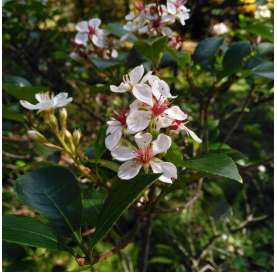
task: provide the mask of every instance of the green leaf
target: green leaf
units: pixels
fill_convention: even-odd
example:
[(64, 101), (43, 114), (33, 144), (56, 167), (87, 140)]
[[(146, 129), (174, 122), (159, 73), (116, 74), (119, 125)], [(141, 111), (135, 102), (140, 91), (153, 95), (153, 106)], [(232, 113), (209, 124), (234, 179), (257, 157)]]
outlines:
[(223, 66), (225, 75), (229, 75), (238, 72), (243, 69), (243, 64), (245, 57), (247, 57), (251, 52), (251, 46), (249, 42), (247, 41), (242, 41), (240, 42), (236, 42), (232, 44), (226, 52), (224, 56), (223, 62)]
[(252, 69), (253, 74), (259, 76), (270, 79), (274, 80), (274, 64), (271, 62), (265, 62), (257, 66)]
[(30, 82), (24, 78), (19, 76), (7, 75), (5, 75), (3, 79), (3, 82), (6, 83), (20, 87), (30, 87), (32, 86)]
[(187, 168), (195, 170), (206, 173), (210, 175), (219, 176), (234, 180), (239, 182), (242, 183), (242, 179), (238, 171), (238, 169), (236, 165), (230, 157), (229, 157), (225, 154), (214, 153), (210, 153), (199, 158), (190, 160), (186, 160), (181, 163), (181, 165)]
[(241, 25), (243, 29), (247, 30), (248, 32), (262, 37), (262, 38), (271, 42), (274, 42), (274, 27), (273, 25), (269, 23), (259, 22), (252, 22), (248, 21), (250, 22), (244, 22), (246, 23)]
[(23, 122), (24, 120), (24, 115), (22, 113), (16, 112), (14, 108), (11, 106), (3, 106), (2, 115), (3, 113), (3, 119), (11, 120), (14, 121)]
[(165, 156), (165, 160), (171, 162), (176, 165), (179, 165), (183, 160), (183, 156), (182, 152), (177, 144), (173, 143), (172, 143), (170, 147)]
[(188, 62), (189, 64), (190, 58), (189, 54), (185, 53), (186, 52), (181, 52), (173, 48), (168, 47), (166, 50), (166, 51), (171, 58), (175, 61), (180, 68), (183, 68)]
[(83, 210), (82, 224), (86, 223), (87, 224), (94, 227), (97, 223), (97, 219), (99, 215), (107, 195), (107, 193), (102, 191), (91, 191), (91, 187), (83, 194), (82, 198)]
[(272, 43), (264, 42), (266, 43), (261, 43), (257, 45), (256, 49), (258, 54), (262, 56), (266, 55), (270, 55), (271, 53), (273, 56), (274, 50), (274, 44)]
[(10, 215), (3, 215), (3, 240), (9, 242), (24, 245), (37, 247), (41, 247), (51, 249), (59, 249), (59, 243), (57, 237), (57, 235), (50, 226), (43, 223), (33, 218), (24, 216)]
[(49, 166), (40, 168), (18, 178), (16, 185), (16, 191), (20, 200), (47, 217), (55, 227), (73, 232), (80, 227), (82, 212), (82, 208), (80, 190), (76, 179), (70, 171), (62, 167), (56, 166)]
[(95, 65), (98, 69), (104, 70), (110, 68), (112, 68), (119, 65), (120, 63), (121, 62), (117, 59), (105, 59), (93, 56), (91, 57), (90, 58), (90, 59)]
[(168, 39), (166, 38), (168, 37), (163, 36), (150, 41), (144, 40), (140, 40), (135, 43), (135, 46), (138, 51), (145, 57), (150, 60), (153, 64), (153, 65), (157, 66), (162, 56), (162, 54), (166, 47)]
[(118, 180), (106, 200), (100, 213), (100, 215), (97, 221), (96, 230), (92, 239), (92, 246), (94, 246), (99, 240), (103, 239), (125, 210), (138, 198), (140, 194), (156, 180), (159, 176), (159, 174), (153, 174), (149, 175), (142, 175), (137, 177), (132, 180), (126, 181)]
[(213, 38), (208, 38), (201, 41), (199, 43), (193, 55), (193, 59), (195, 63), (199, 64), (204, 69), (209, 70), (213, 67), (215, 57), (218, 50), (223, 43), (224, 39), (221, 37), (211, 37)]
[(112, 34), (118, 37), (119, 38), (120, 38), (129, 32), (124, 29), (122, 24), (116, 23), (109, 23), (107, 26), (107, 30)]
[(20, 87), (12, 84), (6, 83), (4, 84), (3, 85), (3, 90), (8, 94), (18, 99), (26, 100), (30, 102), (36, 102), (35, 98), (35, 94), (40, 92), (44, 92), (48, 91), (48, 87), (38, 86), (34, 86)]

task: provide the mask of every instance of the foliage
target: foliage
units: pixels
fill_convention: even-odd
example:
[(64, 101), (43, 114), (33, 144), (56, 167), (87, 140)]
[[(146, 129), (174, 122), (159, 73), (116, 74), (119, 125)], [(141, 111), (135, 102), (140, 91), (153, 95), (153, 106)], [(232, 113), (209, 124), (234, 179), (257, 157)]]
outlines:
[[(186, 5), (190, 10), (165, 6), (149, 6), (133, 1), (90, 1), (17, 1), (3, 1), (3, 236), (3, 271), (169, 271), (272, 271), (273, 267), (273, 138), (273, 32), (272, 3), (263, 4), (241, 1), (188, 1)], [(119, 172), (123, 164), (117, 161), (115, 150), (107, 146), (107, 138), (111, 134), (108, 121), (124, 117), (122, 132), (116, 142), (132, 148), (138, 134), (126, 132), (129, 127), (128, 114), (120, 109), (130, 109), (132, 93), (136, 98), (135, 85), (144, 84), (145, 89), (153, 88), (152, 81), (133, 83), (130, 74), (135, 67), (143, 67), (147, 74), (151, 69), (155, 80), (164, 87), (157, 88), (164, 93), (167, 85), (171, 88), (167, 97), (151, 98), (167, 109), (177, 105), (182, 119), (171, 120), (171, 124), (159, 131), (154, 117), (143, 131), (152, 135), (153, 142), (163, 135), (171, 144), (156, 156), (155, 160), (176, 167), (177, 175), (166, 176), (168, 168), (157, 171), (150, 165), (154, 160), (141, 159), (141, 168), (137, 176), (128, 180), (121, 180)], [(88, 28), (90, 40), (77, 44), (75, 26), (78, 22), (101, 17), (101, 25), (97, 25), (95, 33)], [(124, 20), (126, 14), (140, 14), (141, 9), (154, 14), (144, 25), (139, 16)], [(122, 83), (128, 83), (128, 95), (111, 92)], [(37, 104), (38, 112), (26, 110), (28, 104), (22, 100)], [(143, 101), (142, 111), (157, 112)], [(40, 95), (48, 90), (56, 95)], [(100, 46), (104, 36), (106, 43)], [(225, 22), (224, 26), (214, 24)], [(154, 20), (157, 28), (152, 28)]]

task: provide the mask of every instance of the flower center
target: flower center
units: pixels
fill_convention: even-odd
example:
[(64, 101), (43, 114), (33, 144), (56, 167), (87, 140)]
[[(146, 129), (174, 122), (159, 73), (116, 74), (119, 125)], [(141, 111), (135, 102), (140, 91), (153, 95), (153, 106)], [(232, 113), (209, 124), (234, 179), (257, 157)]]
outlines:
[(178, 120), (174, 120), (171, 125), (170, 128), (174, 130), (177, 130), (183, 122), (183, 121)]
[(119, 121), (122, 126), (126, 128), (127, 126), (126, 121), (128, 110), (122, 110), (118, 112), (114, 111), (113, 116), (117, 121)]
[(136, 152), (136, 160), (143, 164), (147, 164), (152, 160), (153, 156), (153, 152), (151, 146), (146, 146), (148, 147), (138, 149)]
[(152, 112), (155, 116), (159, 116), (160, 115), (168, 108), (169, 104), (169, 103), (166, 99), (165, 101), (155, 100), (154, 104), (151, 110), (152, 110)]
[(88, 29), (89, 30), (88, 34), (91, 38), (93, 35), (96, 35), (96, 28), (95, 28), (91, 26), (89, 26)]
[(152, 26), (154, 29), (158, 29), (161, 25), (161, 21), (160, 18), (158, 18), (152, 21)]

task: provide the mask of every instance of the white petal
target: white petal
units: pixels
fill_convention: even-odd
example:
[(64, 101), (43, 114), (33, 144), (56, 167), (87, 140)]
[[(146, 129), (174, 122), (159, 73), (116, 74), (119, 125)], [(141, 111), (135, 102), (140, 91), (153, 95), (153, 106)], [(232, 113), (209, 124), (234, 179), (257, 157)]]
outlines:
[(186, 127), (185, 128), (186, 132), (191, 136), (193, 140), (199, 143), (202, 143), (202, 141), (193, 131)]
[(169, 108), (164, 112), (169, 115), (168, 116), (174, 120), (179, 120), (181, 121), (187, 119), (187, 114), (184, 113), (179, 107), (180, 106), (173, 106)]
[(134, 160), (132, 160), (127, 162), (126, 162), (121, 165), (118, 170), (118, 177), (121, 179), (128, 180), (134, 178), (139, 172), (142, 166), (143, 165)]
[(48, 93), (36, 93), (35, 96), (36, 100), (40, 102), (47, 100), (48, 100), (52, 99), (50, 98)]
[(101, 20), (97, 18), (95, 18), (88, 21), (89, 26), (96, 28), (98, 28), (100, 26), (101, 22)]
[(161, 165), (163, 175), (159, 177), (159, 180), (166, 183), (172, 183), (172, 178), (175, 179), (177, 179), (177, 169), (175, 165), (173, 163), (169, 162), (165, 162), (161, 161), (160, 163), (160, 167)]
[(76, 30), (80, 32), (88, 32), (88, 22), (86, 21), (82, 21), (76, 24)]
[(169, 2), (167, 2), (167, 11), (171, 14), (176, 14), (176, 8), (174, 4)]
[(96, 46), (100, 48), (104, 48), (105, 46), (105, 36), (95, 35), (92, 36), (92, 41)]
[(39, 104), (34, 105), (34, 104), (29, 103), (29, 102), (24, 100), (20, 100), (20, 104), (25, 108), (29, 110), (35, 110), (39, 109)]
[(116, 129), (109, 135), (105, 138), (105, 145), (107, 149), (112, 150), (116, 148), (120, 141), (122, 136), (122, 129), (120, 127), (116, 127), (118, 128)]
[(54, 107), (63, 107), (72, 102), (73, 98), (71, 96), (70, 98), (66, 98), (68, 99), (61, 100), (54, 104)]
[(159, 118), (157, 118), (155, 123), (156, 127), (157, 132), (158, 131), (162, 128), (166, 128), (170, 126), (171, 126), (172, 122), (172, 119), (167, 116), (168, 115), (163, 114), (163, 115), (157, 117)]
[(170, 137), (164, 134), (160, 134), (157, 139), (152, 142), (152, 146), (153, 152), (154, 155), (165, 152), (170, 148), (172, 141)]
[(122, 82), (119, 86), (111, 85), (110, 88), (111, 91), (117, 93), (124, 93), (128, 91), (129, 89), (129, 85)]
[(68, 95), (68, 93), (64, 92), (57, 94), (53, 99), (55, 104), (64, 100), (67, 99)]
[(44, 101), (37, 104), (37, 106), (40, 111), (47, 110), (55, 108), (55, 106), (53, 102), (53, 100), (47, 100), (49, 101)]
[(107, 121), (108, 127), (106, 131), (106, 135), (113, 133), (118, 129), (122, 129), (121, 123), (119, 121), (115, 120), (109, 120), (111, 121)]
[(161, 30), (162, 34), (165, 36), (166, 36), (170, 37), (172, 34), (173, 33), (172, 29), (171, 29), (168, 27), (163, 27)]
[[(163, 80), (155, 80), (153, 83), (152, 87), (152, 91), (154, 90), (158, 90), (158, 94), (159, 94), (164, 97), (167, 98), (173, 98), (173, 97), (170, 92), (170, 89), (167, 83)], [(159, 97), (156, 98), (159, 99)], [(153, 93), (154, 95), (154, 92)]]
[(130, 80), (133, 85), (137, 84), (141, 79), (144, 73), (144, 69), (143, 65), (140, 65), (136, 67), (129, 72), (129, 74)]
[(138, 132), (143, 130), (147, 128), (151, 119), (152, 113), (148, 111), (131, 111), (126, 120), (127, 126), (130, 131), (134, 132)]
[(134, 138), (136, 143), (139, 148), (143, 148), (149, 146), (152, 140), (152, 135), (149, 133), (137, 133)]
[(132, 150), (128, 147), (124, 146), (120, 146), (115, 149), (111, 151), (111, 155), (114, 156), (112, 157), (119, 161), (125, 161), (130, 160), (134, 158), (135, 158), (135, 154), (133, 150)]
[(87, 44), (88, 39), (88, 35), (89, 34), (80, 32), (76, 34), (75, 39), (75, 43), (77, 44), (86, 46)]
[(144, 84), (136, 84), (133, 89), (133, 94), (136, 98), (142, 102), (146, 103), (146, 104), (151, 106), (153, 105), (152, 92), (151, 88), (148, 85)]

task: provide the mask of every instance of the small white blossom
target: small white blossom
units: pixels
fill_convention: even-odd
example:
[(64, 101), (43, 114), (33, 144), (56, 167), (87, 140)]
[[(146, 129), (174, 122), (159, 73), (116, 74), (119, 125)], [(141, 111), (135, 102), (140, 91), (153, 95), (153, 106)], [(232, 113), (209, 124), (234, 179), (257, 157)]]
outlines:
[(146, 102), (139, 99), (141, 101), (136, 101), (132, 103), (130, 113), (127, 118), (126, 122), (129, 129), (136, 132), (141, 131), (147, 128), (152, 120), (157, 131), (161, 128), (169, 127), (174, 120), (185, 120), (188, 116), (177, 106), (170, 106), (169, 98), (174, 98), (171, 94), (168, 86), (163, 80), (155, 79), (151, 87), (151, 93), (152, 97), (150, 102)]
[(175, 21), (174, 17), (175, 17), (179, 20), (182, 25), (185, 25), (185, 21), (189, 19), (189, 15), (190, 9), (189, 9), (184, 6), (184, 1), (182, 0), (168, 0), (167, 3), (167, 10), (170, 15), (172, 15), (173, 19), (173, 21)]
[(32, 104), (29, 102), (25, 100), (20, 100), (20, 104), (25, 108), (31, 110), (35, 110), (44, 111), (53, 109), (66, 106), (68, 103), (72, 102), (73, 98), (72, 97), (68, 97), (68, 93), (62, 92), (55, 96), (53, 95), (48, 92), (44, 93), (39, 93), (35, 94), (35, 97), (38, 102), (37, 104)]
[(230, 31), (228, 27), (225, 23), (221, 22), (222, 23), (215, 24), (212, 29), (215, 34), (218, 35), (222, 35), (228, 33)]
[(87, 43), (89, 39), (91, 40), (94, 45), (98, 47), (103, 48), (105, 47), (106, 35), (107, 35), (105, 30), (99, 28), (100, 24), (101, 24), (101, 20), (97, 18), (95, 18), (88, 21), (82, 21), (78, 23), (77, 22), (76, 29), (78, 32), (75, 37), (75, 43), (81, 45), (87, 46)]
[(195, 141), (198, 143), (202, 143), (202, 140), (197, 136), (195, 132), (194, 132), (185, 125), (188, 122), (184, 122), (179, 120), (174, 120), (171, 124), (170, 126), (171, 132), (179, 134), (178, 133), (182, 132), (180, 131), (185, 131), (185, 133), (189, 136)]
[(135, 141), (138, 148), (132, 148), (124, 146), (120, 146), (111, 152), (112, 156), (117, 160), (125, 162), (119, 167), (118, 174), (118, 178), (128, 180), (133, 178), (138, 174), (142, 167), (147, 168), (150, 166), (153, 172), (163, 174), (158, 178), (163, 182), (168, 183), (172, 183), (172, 179), (177, 179), (177, 169), (175, 165), (169, 162), (165, 162), (154, 156), (158, 155), (158, 154), (167, 152), (172, 142), (170, 137), (163, 134), (160, 134), (156, 140), (152, 141), (152, 135), (149, 133), (139, 133), (135, 135)]
[(123, 81), (119, 86), (111, 85), (110, 88), (112, 92), (119, 93), (124, 93), (130, 91), (132, 91), (133, 95), (138, 99), (143, 102), (147, 103), (151, 103), (152, 99), (152, 94), (150, 86), (146, 84), (146, 83), (148, 79), (151, 74), (151, 71), (149, 72), (144, 76), (144, 69), (143, 65), (141, 65), (136, 67), (132, 70), (126, 75), (124, 76)]
[(267, 5), (260, 5), (256, 8), (258, 9), (256, 10), (254, 15), (256, 19), (271, 18), (271, 12)]
[(113, 119), (107, 122), (108, 126), (106, 133), (105, 144), (106, 148), (110, 150), (112, 150), (117, 147), (120, 142), (121, 138), (123, 134), (123, 131), (127, 129), (126, 121), (127, 115), (128, 112), (126, 110), (122, 110), (122, 111), (113, 113)]

